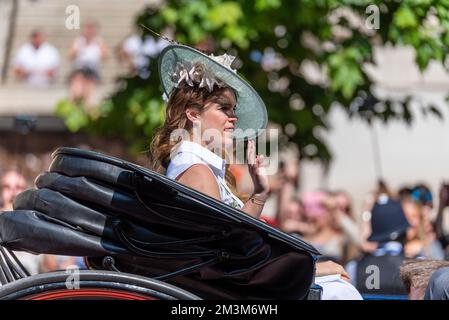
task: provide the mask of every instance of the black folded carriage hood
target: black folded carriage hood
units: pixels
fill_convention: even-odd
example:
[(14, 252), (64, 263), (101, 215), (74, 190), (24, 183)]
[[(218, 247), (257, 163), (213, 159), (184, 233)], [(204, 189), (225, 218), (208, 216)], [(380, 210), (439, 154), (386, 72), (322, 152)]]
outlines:
[(86, 256), (89, 267), (96, 269), (111, 269), (161, 279), (205, 298), (216, 299), (300, 299), (305, 297), (313, 281), (316, 256), (320, 253), (308, 243), (280, 231), (240, 211), (145, 168), (123, 160), (95, 152), (70, 148), (59, 148), (52, 154), (53, 160), (48, 171), (38, 176), (36, 180), (36, 189), (27, 190), (17, 197), (14, 204), (14, 210), (0, 215), (0, 245), (13, 250), (62, 255)]

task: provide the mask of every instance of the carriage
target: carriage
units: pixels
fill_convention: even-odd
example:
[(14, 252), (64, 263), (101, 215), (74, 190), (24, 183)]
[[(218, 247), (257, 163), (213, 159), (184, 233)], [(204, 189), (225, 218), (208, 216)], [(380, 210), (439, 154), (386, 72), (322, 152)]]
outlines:
[[(319, 253), (314, 247), (299, 238), (289, 235), (216, 200), (145, 168), (123, 160), (91, 151), (71, 148), (59, 148), (53, 153), (50, 168), (36, 178), (36, 188), (27, 190), (18, 195), (14, 203), (14, 210), (0, 214), (0, 299), (28, 299), (39, 300), (62, 299), (264, 299), (320, 299), (320, 288), (313, 285), (316, 259)], [(25, 251), (38, 254), (49, 254), (84, 257), (88, 270), (53, 272), (30, 276), (12, 251)]]

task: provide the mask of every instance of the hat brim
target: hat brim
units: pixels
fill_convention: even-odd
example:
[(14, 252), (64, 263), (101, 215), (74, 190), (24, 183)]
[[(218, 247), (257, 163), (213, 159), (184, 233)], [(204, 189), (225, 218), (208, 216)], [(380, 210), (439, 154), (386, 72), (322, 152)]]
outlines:
[(169, 45), (162, 50), (159, 59), (159, 73), (162, 86), (168, 97), (175, 87), (175, 83), (171, 80), (170, 76), (178, 62), (187, 61), (192, 63), (201, 62), (216, 78), (220, 80), (235, 91), (237, 95), (236, 114), (238, 118), (236, 125), (236, 129), (241, 129), (233, 131), (235, 140), (248, 140), (256, 138), (261, 132), (261, 130), (266, 128), (268, 119), (265, 104), (252, 86), (236, 73), (197, 50), (187, 46), (181, 45)]

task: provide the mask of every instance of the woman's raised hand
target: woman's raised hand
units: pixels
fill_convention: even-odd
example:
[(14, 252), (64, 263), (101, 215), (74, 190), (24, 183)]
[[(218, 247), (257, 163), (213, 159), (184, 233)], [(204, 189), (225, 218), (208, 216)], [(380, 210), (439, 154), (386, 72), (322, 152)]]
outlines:
[(248, 141), (247, 156), (249, 173), (251, 177), (254, 184), (254, 194), (260, 195), (264, 197), (268, 197), (269, 187), (269, 181), (264, 168), (263, 165), (264, 158), (263, 155), (256, 155), (255, 141), (253, 140)]

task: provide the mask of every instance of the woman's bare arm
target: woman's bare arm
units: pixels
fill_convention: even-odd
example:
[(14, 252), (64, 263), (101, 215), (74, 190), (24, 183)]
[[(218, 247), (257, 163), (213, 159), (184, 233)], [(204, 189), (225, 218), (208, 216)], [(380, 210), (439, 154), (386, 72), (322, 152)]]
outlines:
[(215, 177), (208, 166), (204, 164), (194, 164), (177, 177), (176, 180), (181, 183), (200, 192), (201, 192), (218, 200), (221, 200), (221, 198), (218, 185)]
[[(204, 164), (195, 164), (178, 176), (176, 180), (181, 183), (189, 187), (221, 201), (220, 191), (214, 175), (208, 167)], [(258, 218), (263, 208), (263, 204), (267, 197), (263, 195), (255, 195), (248, 200), (241, 210), (254, 217)]]

